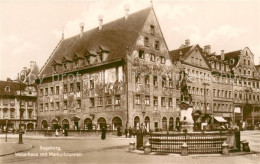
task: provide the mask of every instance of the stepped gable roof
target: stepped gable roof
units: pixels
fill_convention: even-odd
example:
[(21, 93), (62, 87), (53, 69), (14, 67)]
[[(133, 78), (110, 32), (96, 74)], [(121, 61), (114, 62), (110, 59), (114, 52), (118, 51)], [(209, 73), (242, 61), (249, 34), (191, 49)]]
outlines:
[(72, 37), (61, 41), (60, 45), (56, 49), (53, 54), (46, 63), (42, 70), (41, 75), (52, 75), (52, 61), (57, 60), (62, 61), (63, 56), (72, 57), (76, 53), (85, 55), (86, 51), (96, 51), (97, 53), (99, 47), (106, 49), (104, 50), (109, 50), (109, 55), (106, 61), (111, 61), (125, 57), (126, 47), (132, 47), (135, 43), (149, 14), (152, 9), (151, 6), (147, 8), (139, 11), (135, 13), (129, 15), (127, 19), (123, 17), (116, 20), (103, 25), (101, 30), (97, 27), (88, 31), (84, 32), (82, 38), (78, 35)]
[[(16, 96), (16, 92), (19, 91), (20, 91), (20, 84), (19, 82), (7, 81), (0, 81), (0, 97), (11, 96)], [(24, 90), (26, 86), (23, 82), (21, 85), (21, 90)], [(5, 89), (8, 85), (10, 87), (10, 91), (5, 91)]]

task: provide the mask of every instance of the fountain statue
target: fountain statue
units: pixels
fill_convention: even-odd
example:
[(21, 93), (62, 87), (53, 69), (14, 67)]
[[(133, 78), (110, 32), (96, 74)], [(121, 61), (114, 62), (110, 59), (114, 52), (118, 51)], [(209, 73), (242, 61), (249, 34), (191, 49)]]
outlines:
[(189, 132), (191, 132), (193, 131), (194, 123), (192, 115), (193, 109), (192, 104), (191, 106), (192, 99), (191, 94), (188, 93), (187, 82), (186, 84), (187, 79), (187, 75), (186, 74), (182, 69), (181, 74), (180, 84), (181, 96), (181, 100), (178, 105), (179, 105), (180, 109), (181, 109), (180, 114), (181, 131), (186, 130)]

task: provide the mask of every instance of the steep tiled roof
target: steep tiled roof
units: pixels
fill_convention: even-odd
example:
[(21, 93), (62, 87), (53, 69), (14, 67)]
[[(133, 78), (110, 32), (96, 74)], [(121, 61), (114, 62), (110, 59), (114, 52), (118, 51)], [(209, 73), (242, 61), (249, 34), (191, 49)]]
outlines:
[(169, 52), (171, 59), (174, 60), (179, 61), (181, 56), (183, 56), (190, 50), (192, 46), (188, 46), (188, 47), (181, 48), (173, 50)]
[[(16, 95), (16, 91), (19, 91), (20, 89), (20, 83), (16, 82), (8, 81), (0, 81), (0, 97), (5, 96), (14, 96)], [(24, 90), (26, 85), (22, 83), (21, 85), (21, 89)], [(10, 93), (9, 91), (5, 91), (5, 89), (8, 85), (10, 88)]]
[(241, 54), (241, 50), (238, 50), (236, 51), (225, 53), (225, 60), (230, 61), (228, 60), (234, 59), (234, 63), (229, 65), (232, 67), (235, 67), (237, 64), (239, 60), (239, 55)]
[(105, 49), (105, 50), (109, 50), (109, 55), (106, 61), (110, 61), (125, 57), (126, 48), (127, 46), (130, 48), (133, 46), (147, 18), (147, 17), (151, 10), (150, 6), (149, 8), (144, 9), (135, 13), (129, 15), (127, 19), (123, 17), (116, 20), (103, 25), (101, 30), (99, 31), (98, 27), (85, 32), (81, 38), (79, 35), (63, 40), (57, 48), (51, 58), (48, 60), (41, 73), (41, 75), (48, 75), (52, 74), (52, 64), (54, 60), (61, 61), (65, 55), (72, 58), (75, 53), (83, 55), (88, 51), (97, 51), (101, 47)]

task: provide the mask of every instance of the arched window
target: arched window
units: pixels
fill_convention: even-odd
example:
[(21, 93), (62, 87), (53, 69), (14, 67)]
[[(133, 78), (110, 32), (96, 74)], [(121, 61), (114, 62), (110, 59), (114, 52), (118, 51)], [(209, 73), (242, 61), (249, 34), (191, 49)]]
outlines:
[(173, 131), (173, 117), (170, 117), (169, 122), (169, 131)]
[(147, 117), (145, 117), (145, 127), (148, 133), (150, 130), (150, 119), (147, 115)]
[(86, 118), (84, 121), (84, 126), (85, 130), (92, 130), (93, 129), (92, 126), (92, 120), (90, 118)]
[(118, 117), (114, 117), (112, 121), (112, 127), (114, 131), (115, 129), (116, 131), (117, 127), (122, 127), (122, 120)]
[(43, 129), (47, 129), (48, 128), (48, 124), (46, 120), (43, 120), (42, 123), (42, 127)]
[(100, 117), (97, 122), (98, 122), (98, 129), (103, 128), (101, 127), (106, 127), (106, 120), (102, 117)]
[(70, 129), (69, 128), (69, 121), (66, 119), (65, 118), (62, 122), (63, 129), (64, 128)]
[(141, 128), (140, 127), (140, 119), (137, 115), (134, 119), (134, 127), (137, 129)]
[(166, 131), (167, 129), (167, 118), (165, 117), (163, 117), (162, 122), (162, 130)]

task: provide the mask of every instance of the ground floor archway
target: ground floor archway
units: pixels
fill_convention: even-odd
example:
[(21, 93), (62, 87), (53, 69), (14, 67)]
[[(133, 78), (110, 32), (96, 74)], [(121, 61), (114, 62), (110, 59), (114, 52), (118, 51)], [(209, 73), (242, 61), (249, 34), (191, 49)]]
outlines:
[(106, 127), (106, 122), (105, 118), (101, 117), (97, 120), (98, 126), (97, 130), (98, 129), (99, 131), (102, 127)]
[(134, 119), (134, 127), (135, 129), (139, 129), (140, 127), (140, 119), (137, 115)]
[(90, 118), (86, 118), (84, 121), (84, 126), (85, 130), (92, 130), (93, 129), (92, 126), (92, 120)]
[(41, 128), (43, 129), (47, 129), (48, 128), (48, 124), (46, 120), (43, 120), (41, 124), (42, 124)]
[(118, 127), (122, 127), (122, 120), (118, 117), (114, 117), (112, 121), (112, 130), (116, 130)]
[(69, 129), (69, 121), (66, 119), (65, 118), (62, 122), (62, 128), (66, 128)]
[(150, 130), (150, 119), (147, 115), (147, 117), (145, 117), (145, 128), (148, 133)]

